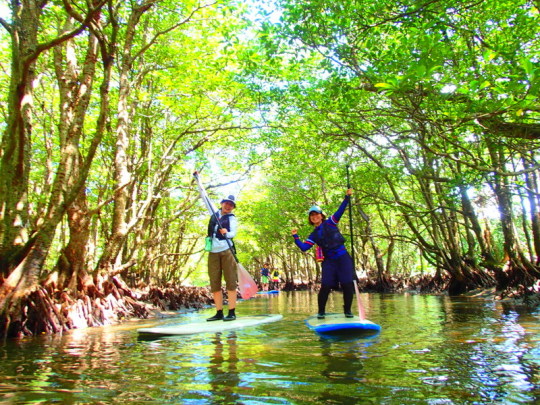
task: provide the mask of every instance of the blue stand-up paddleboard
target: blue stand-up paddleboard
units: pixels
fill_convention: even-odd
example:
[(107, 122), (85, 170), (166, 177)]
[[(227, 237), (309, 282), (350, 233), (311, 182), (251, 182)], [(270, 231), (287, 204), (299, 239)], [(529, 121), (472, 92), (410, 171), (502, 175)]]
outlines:
[(343, 314), (326, 314), (324, 319), (318, 319), (316, 315), (313, 316), (305, 320), (306, 325), (315, 332), (322, 335), (359, 335), (371, 336), (379, 333), (381, 329), (380, 326), (368, 320), (363, 320), (358, 317), (348, 318)]
[(269, 291), (260, 291), (256, 293), (258, 294), (278, 294), (279, 292), (279, 290), (271, 290)]
[(279, 314), (268, 314), (264, 315), (241, 316), (233, 321), (214, 321), (210, 322), (203, 320), (190, 323), (170, 325), (160, 327), (146, 328), (138, 329), (139, 335), (154, 336), (190, 335), (204, 333), (213, 333), (249, 327), (277, 321), (283, 318), (283, 316)]

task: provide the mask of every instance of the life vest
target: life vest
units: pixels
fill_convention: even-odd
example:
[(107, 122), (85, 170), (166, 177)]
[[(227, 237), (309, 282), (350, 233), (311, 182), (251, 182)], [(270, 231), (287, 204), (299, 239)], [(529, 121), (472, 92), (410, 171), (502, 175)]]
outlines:
[[(224, 240), (227, 238), (219, 232), (216, 232), (217, 221), (215, 215), (211, 215), (208, 227), (208, 234), (207, 236), (211, 237), (215, 236), (218, 240)], [(222, 227), (223, 228), (227, 229), (228, 232), (230, 232), (230, 223), (229, 218), (235, 214), (229, 213), (231, 214), (226, 214), (220, 217), (219, 220)], [(233, 239), (228, 239), (231, 240)]]
[(331, 252), (336, 249), (344, 245), (345, 239), (336, 226), (332, 226), (326, 221), (324, 221), (315, 232), (310, 235), (310, 239), (314, 242), (321, 247), (326, 257)]

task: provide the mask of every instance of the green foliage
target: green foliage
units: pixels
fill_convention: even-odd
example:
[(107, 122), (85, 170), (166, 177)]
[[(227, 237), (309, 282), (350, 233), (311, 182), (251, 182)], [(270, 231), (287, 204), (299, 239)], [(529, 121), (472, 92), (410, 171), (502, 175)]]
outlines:
[[(498, 143), (509, 160), (517, 152), (537, 153), (538, 144), (518, 128), (533, 128), (538, 118), (537, 79), (538, 61), (538, 10), (532, 3), (488, 2), (477, 3), (436, 1), (428, 3), (383, 1), (375, 3), (355, 0), (342, 2), (282, 0), (278, 2), (282, 12), (280, 20), (260, 25), (260, 42), (268, 56), (281, 62), (277, 67), (271, 63), (249, 72), (249, 77), (272, 106), (272, 113), (286, 137), (277, 143), (280, 152), (272, 154), (273, 173), (279, 173), (276, 181), (268, 183), (273, 195), (288, 185), (290, 193), (310, 196), (303, 201), (321, 199), (328, 203), (325, 188), (339, 189), (338, 162), (350, 161), (356, 167), (357, 197), (370, 219), (383, 252), (388, 241), (400, 242), (399, 251), (416, 252), (418, 245), (436, 267), (445, 261), (443, 250), (459, 259), (459, 238), (465, 238), (466, 231), (455, 213), (461, 211), (458, 188), (463, 186), (478, 191), (495, 186), (488, 173), (493, 170), (505, 171), (488, 151), (489, 142)], [(500, 132), (502, 128), (516, 127), (515, 132)], [(480, 213), (483, 207), (478, 200), (475, 206)], [(327, 154), (328, 144), (336, 147)], [(512, 180), (519, 184), (521, 178), (514, 176)], [(311, 143), (318, 145), (315, 151), (310, 148)]]
[[(135, 29), (132, 49), (126, 44), (129, 18), (138, 3), (121, 2), (101, 13), (102, 32), (116, 47), (106, 134), (100, 143), (84, 187), (92, 221), (92, 254), (87, 268), (93, 267), (110, 240), (117, 184), (114, 177), (121, 78), (120, 66), (129, 58), (127, 171), (130, 177), (127, 222), (130, 226), (119, 263), (137, 259), (130, 271), (137, 280), (166, 282), (204, 279), (204, 258), (201, 251), (207, 216), (197, 197), (190, 173), (200, 169), (213, 202), (228, 193), (237, 195), (241, 230), (237, 239), (240, 261), (249, 267), (269, 258), (289, 268), (315, 267), (313, 260), (298, 253), (289, 232), (296, 227), (303, 238), (312, 230), (307, 221), (307, 207), (316, 202), (330, 215), (339, 206), (346, 188), (345, 165), (353, 167), (355, 237), (364, 270), (376, 270), (375, 247), (381, 253), (391, 274), (425, 267), (419, 256), (429, 259), (429, 267), (455, 271), (444, 260), (462, 257), (471, 244), (460, 198), (462, 188), (470, 191), (479, 218), (484, 208), (485, 195), (493, 200), (499, 174), (522, 186), (522, 158), (534, 163), (538, 160), (539, 13), (534, 4), (526, 1), (447, 2), (324, 0), (241, 3), (233, 1), (204, 5), (190, 1), (155, 1), (150, 12), (143, 13)], [(51, 181), (61, 156), (59, 91), (52, 50), (37, 59), (38, 78), (34, 90), (29, 207), (29, 230), (46, 220), (43, 214), (50, 201)], [(96, 64), (94, 84), (79, 147), (83, 156), (89, 151), (97, 125), (101, 98), (97, 86), (105, 76), (101, 58)], [(40, 26), (40, 42), (52, 40), (68, 18), (62, 2), (48, 2)], [(90, 31), (86, 30), (71, 41), (79, 69), (84, 63)], [(69, 235), (63, 222), (44, 274), (53, 268)], [(497, 219), (488, 218), (494, 233), (494, 255), (503, 258), (506, 240)], [(9, 72), (9, 49), (0, 46), (1, 68)], [(2, 75), (0, 86), (6, 94), (10, 82)], [(115, 20), (120, 24), (117, 38), (112, 37)], [(349, 233), (348, 224), (342, 223), (343, 233)], [(480, 258), (481, 253), (476, 245), (471, 247)]]

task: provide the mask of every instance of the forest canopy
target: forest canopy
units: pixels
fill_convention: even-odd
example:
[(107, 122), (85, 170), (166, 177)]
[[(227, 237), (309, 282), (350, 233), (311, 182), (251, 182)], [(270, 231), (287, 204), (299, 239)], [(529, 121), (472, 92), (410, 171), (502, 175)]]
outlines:
[[(240, 261), (256, 276), (263, 261), (281, 270), (286, 283), (317, 283), (320, 270), (311, 252), (302, 253), (292, 244), (291, 227), (305, 237), (310, 233), (306, 209), (315, 202), (332, 214), (347, 189), (346, 166), (350, 168), (353, 197), (353, 237), (357, 271), (370, 287), (382, 292), (423, 278), (454, 295), (476, 288), (494, 287), (503, 294), (538, 291), (540, 245), (538, 172), (539, 123), (539, 4), (535, 1), (364, 1), (288, 0), (241, 2), (236, 1), (110, 0), (20, 0), (1, 4), (0, 86), (4, 95), (0, 102), (2, 138), (0, 152), (0, 334), (28, 332), (28, 304), (41, 300), (59, 308), (54, 315), (70, 327), (69, 308), (109, 296), (111, 288), (206, 284), (203, 245), (207, 219), (191, 174), (198, 169), (215, 203), (231, 192), (237, 196), (240, 231), (237, 242)], [(352, 237), (348, 224), (342, 223), (343, 233)]]

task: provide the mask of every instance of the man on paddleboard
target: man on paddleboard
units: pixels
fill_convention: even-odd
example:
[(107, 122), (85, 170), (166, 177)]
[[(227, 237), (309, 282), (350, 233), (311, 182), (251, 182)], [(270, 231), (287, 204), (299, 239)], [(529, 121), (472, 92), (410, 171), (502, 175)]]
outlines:
[(349, 318), (354, 317), (351, 311), (354, 289), (354, 285), (353, 281), (354, 273), (354, 267), (352, 259), (344, 245), (345, 239), (338, 229), (337, 225), (345, 210), (350, 201), (353, 190), (349, 188), (343, 201), (337, 210), (328, 220), (319, 206), (313, 205), (308, 212), (308, 221), (314, 226), (314, 230), (303, 243), (297, 233), (297, 229), (293, 229), (292, 233), (295, 243), (302, 251), (306, 251), (315, 245), (320, 247), (324, 256), (322, 263), (322, 275), (321, 286), (318, 296), (318, 319), (324, 319), (325, 315), (325, 308), (331, 290), (337, 288), (339, 283), (343, 291), (344, 307), (343, 306), (345, 316)]
[[(216, 321), (218, 320), (229, 321), (236, 319), (235, 309), (237, 296), (237, 263), (226, 239), (231, 243), (237, 232), (238, 222), (232, 211), (236, 208), (235, 200), (234, 196), (230, 195), (221, 201), (221, 209), (216, 212), (216, 214), (222, 227), (219, 228), (218, 223), (214, 215), (211, 215), (208, 226), (208, 237), (212, 237), (212, 244), (208, 259), (208, 271), (210, 282), (211, 291), (213, 295), (215, 307), (217, 312), (213, 317), (207, 319), (207, 321)], [(229, 308), (228, 315), (224, 316), (223, 307), (222, 278), (225, 279)]]
[(270, 272), (269, 269), (269, 265), (268, 263), (264, 263), (263, 267), (262, 267), (260, 272), (261, 274), (261, 282), (263, 289), (263, 291), (268, 291), (269, 281)]

